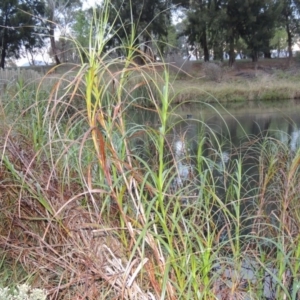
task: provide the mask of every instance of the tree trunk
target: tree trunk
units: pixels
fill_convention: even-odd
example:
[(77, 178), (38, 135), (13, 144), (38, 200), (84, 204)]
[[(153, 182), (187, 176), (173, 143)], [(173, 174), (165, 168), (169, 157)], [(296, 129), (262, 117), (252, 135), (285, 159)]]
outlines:
[(66, 38), (64, 34), (61, 39), (61, 58), (63, 63), (67, 62), (68, 58), (67, 58), (68, 56), (66, 46)]
[(197, 62), (199, 59), (199, 54), (198, 47), (196, 47), (195, 51), (195, 55)]
[(0, 44), (1, 54), (0, 68), (4, 69), (5, 67), (6, 52), (7, 48), (7, 26), (8, 22), (6, 17), (3, 30), (3, 35), (1, 41), (2, 43)]
[(229, 46), (229, 66), (232, 67), (235, 61), (235, 57), (234, 44), (234, 38), (231, 37), (229, 43), (230, 43)]
[[(292, 32), (291, 32), (289, 16), (291, 15), (291, 12), (289, 11), (289, 7), (285, 7), (284, 12), (283, 10), (283, 15), (285, 18), (285, 28), (287, 35), (288, 51), (288, 59), (287, 63), (289, 67), (290, 64), (292, 59), (293, 54), (292, 49)], [(285, 5), (287, 5), (286, 3)]]
[(213, 48), (214, 54), (213, 60), (223, 61), (223, 51), (222, 47), (219, 46), (221, 45), (217, 45), (215, 44)]
[(287, 17), (286, 24), (286, 28), (287, 36), (288, 48), (289, 58), (291, 59), (293, 55), (292, 48), (292, 34), (290, 30), (290, 27), (288, 22), (288, 18)]
[(265, 53), (264, 51), (264, 58), (267, 59), (271, 59), (271, 52), (270, 51), (266, 51)]
[(5, 47), (3, 47), (1, 53), (1, 59), (0, 66), (3, 70), (5, 67), (5, 61), (6, 55), (6, 51)]
[(201, 45), (204, 51), (204, 60), (205, 62), (209, 61), (209, 52), (207, 43), (206, 30), (207, 29), (204, 29), (201, 39)]
[(54, 25), (52, 24), (50, 24), (49, 35), (50, 33), (50, 40), (52, 52), (56, 63), (56, 65), (60, 65), (61, 63), (58, 57), (57, 52), (55, 40), (54, 35)]
[[(145, 37), (144, 42), (144, 52), (145, 58), (147, 58), (152, 61), (156, 61), (154, 60), (154, 56), (152, 48), (152, 44), (150, 39), (147, 35), (147, 37)], [(149, 53), (147, 56), (147, 52)]]
[(258, 52), (253, 50), (252, 53), (251, 57), (252, 55), (252, 62), (256, 63), (258, 60)]
[(207, 61), (205, 62), (209, 61), (209, 51), (207, 45), (206, 45), (204, 49), (204, 61)]

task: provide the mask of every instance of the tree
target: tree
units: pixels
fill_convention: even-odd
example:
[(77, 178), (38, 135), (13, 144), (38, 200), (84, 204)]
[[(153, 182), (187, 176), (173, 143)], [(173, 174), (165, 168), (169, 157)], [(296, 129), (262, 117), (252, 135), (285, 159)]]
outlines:
[(246, 43), (250, 52), (253, 61), (257, 61), (259, 52), (261, 51), (265, 54), (265, 58), (271, 58), (270, 47), (270, 42), (273, 37), (275, 33), (276, 23), (279, 18), (281, 11), (281, 5), (280, 0), (251, 0), (253, 1), (243, 2), (243, 10), (239, 12), (243, 20), (244, 20), (239, 28), (240, 34)]
[(19, 58), (22, 49), (32, 50), (35, 47), (42, 47), (44, 44), (43, 38), (41, 38), (42, 29), (40, 19), (35, 16), (35, 12), (38, 12), (40, 16), (44, 15), (44, 7), (43, 2), (36, 0), (25, 1), (23, 0), (2, 0), (0, 3), (0, 42), (1, 56), (0, 67), (4, 69), (6, 58), (12, 57)]
[[(64, 36), (63, 36), (58, 39), (60, 40), (55, 41), (56, 49), (56, 54), (60, 62), (64, 63), (69, 62), (79, 62), (79, 60), (80, 60), (78, 55), (77, 50), (75, 50), (74, 42), (68, 38)], [(48, 50), (49, 57), (53, 57), (52, 49), (51, 46)]]
[(166, 38), (166, 43), (162, 44), (165, 46), (165, 51), (161, 51), (161, 54), (167, 55), (166, 54), (172, 55), (173, 54), (178, 54), (182, 52), (185, 45), (185, 38), (182, 34), (184, 30), (185, 26), (182, 22), (178, 22), (180, 23), (170, 25), (168, 28), (168, 34)]
[[(187, 14), (188, 23), (186, 33), (191, 43), (199, 41), (204, 51), (204, 59), (209, 60), (209, 52), (212, 48), (214, 55), (214, 59), (222, 59), (223, 51), (225, 47), (229, 50), (229, 65), (233, 64), (235, 60), (235, 53), (238, 41), (242, 38), (247, 45), (248, 51), (252, 57), (253, 61), (257, 60), (259, 52), (263, 52), (266, 57), (271, 57), (271, 47), (270, 42), (275, 33), (275, 29), (278, 24), (279, 17), (282, 11), (283, 2), (290, 1), (294, 2), (294, 8), (300, 0), (206, 0), (173, 0), (173, 3), (188, 9)], [(291, 9), (295, 14), (295, 8)]]
[(215, 0), (210, 2), (209, 11), (210, 20), (208, 33), (209, 35), (209, 45), (213, 50), (213, 60), (223, 60), (223, 54), (226, 47), (227, 36), (226, 33), (226, 22), (227, 18), (226, 11), (224, 8), (225, 4), (223, 0)]
[(59, 27), (60, 31), (61, 31), (62, 35), (66, 34), (66, 30), (68, 26), (73, 20), (74, 11), (77, 10), (80, 4), (79, 0), (45, 0), (46, 11), (46, 15), (45, 26), (47, 30), (50, 39), (51, 51), (53, 55), (55, 61), (58, 66), (61, 62), (58, 55), (58, 50), (56, 44), (55, 37), (54, 33), (56, 28)]
[(116, 33), (115, 37), (118, 41), (118, 43), (125, 44), (130, 43), (131, 38), (134, 42), (133, 46), (138, 47), (139, 43), (143, 45), (141, 50), (146, 56), (147, 52), (152, 57), (152, 40), (155, 39), (159, 40), (168, 35), (168, 30), (170, 23), (170, 8), (171, 2), (168, 0), (134, 0), (130, 1), (118, 0), (111, 0), (111, 12), (110, 20), (113, 25)]
[(228, 0), (226, 4), (224, 6), (226, 10), (226, 19), (224, 23), (226, 29), (226, 35), (227, 43), (229, 47), (229, 66), (232, 66), (235, 61), (235, 48), (236, 44), (240, 37), (240, 33), (239, 28), (243, 26), (242, 25), (243, 19), (241, 18), (240, 11), (244, 10), (243, 4), (241, 7), (237, 0)]
[[(188, 12), (187, 19), (188, 17), (188, 24), (185, 33), (188, 37), (188, 41), (193, 45), (195, 42), (199, 42), (204, 52), (204, 60), (207, 61), (209, 60), (209, 51), (207, 37), (207, 30), (208, 22), (206, 18), (205, 17), (205, 6), (204, 6), (202, 1), (201, 0), (200, 6)], [(200, 15), (204, 16), (201, 18), (199, 18), (199, 14)]]
[(280, 54), (282, 50), (288, 48), (288, 38), (286, 30), (283, 28), (278, 28), (275, 30), (275, 34), (273, 38), (271, 39), (270, 44), (270, 45), (272, 48), (277, 50), (277, 56), (280, 57)]
[[(71, 33), (72, 39), (76, 40), (76, 41), (80, 46), (81, 52), (80, 54), (83, 59), (85, 59), (84, 54), (85, 56), (83, 49), (89, 47), (90, 33), (93, 16), (93, 11), (90, 9), (82, 11), (83, 10), (79, 10), (74, 14), (73, 15), (74, 21), (71, 25)], [(73, 55), (76, 56), (78, 55), (77, 51), (73, 51)], [(74, 57), (75, 60), (79, 59), (79, 57)]]
[(204, 52), (204, 60), (208, 61), (210, 57), (209, 49), (213, 49), (214, 59), (223, 59), (223, 51), (225, 47), (226, 37), (225, 29), (226, 11), (224, 8), (224, 1), (220, 0), (197, 0), (185, 1), (174, 0), (173, 4), (180, 5), (185, 8), (188, 8), (187, 17), (187, 25), (185, 33), (188, 37), (189, 42), (193, 45), (196, 43), (200, 44)]
[(300, 5), (300, 1), (298, 0), (282, 0), (282, 5), (281, 18), (282, 24), (286, 30), (289, 58), (293, 57), (292, 48), (293, 38), (299, 29), (299, 21)]

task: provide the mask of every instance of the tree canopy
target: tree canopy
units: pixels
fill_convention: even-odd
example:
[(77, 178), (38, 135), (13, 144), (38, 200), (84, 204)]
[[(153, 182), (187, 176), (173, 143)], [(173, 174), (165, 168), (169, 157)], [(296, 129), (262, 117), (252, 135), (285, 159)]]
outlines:
[(209, 60), (209, 52), (213, 53), (214, 59), (221, 59), (220, 54), (226, 50), (229, 55), (231, 64), (234, 62), (235, 52), (241, 38), (247, 46), (246, 54), (252, 57), (253, 61), (257, 60), (259, 54), (263, 53), (265, 57), (270, 58), (271, 42), (278, 30), (284, 28), (287, 32), (290, 57), (292, 55), (291, 46), (293, 37), (299, 35), (299, 16), (300, 0), (194, 0), (173, 0), (173, 3), (187, 9), (186, 18), (187, 19), (185, 33), (188, 37), (191, 43), (199, 42), (204, 52), (204, 59)]
[(171, 15), (170, 6), (171, 8), (171, 0), (134, 0), (130, 1), (118, 0), (111, 0), (110, 20), (114, 25), (116, 34), (115, 38), (120, 42), (125, 43), (130, 43), (130, 41), (133, 37), (133, 41), (136, 45), (143, 44), (143, 49), (140, 49), (145, 53), (151, 50), (151, 41), (154, 39), (162, 41), (168, 34), (168, 30), (171, 23), (170, 19)]
[[(204, 60), (215, 59), (222, 60), (225, 51), (229, 56), (229, 63), (233, 64), (237, 51), (249, 56), (255, 61), (263, 54), (267, 58), (271, 58), (271, 49), (276, 50), (284, 46), (288, 48), (289, 57), (292, 57), (292, 44), (300, 35), (300, 0), (137, 0), (111, 0), (109, 4), (110, 8), (108, 22), (110, 36), (108, 40), (108, 47), (115, 47), (119, 45), (133, 45), (141, 53), (153, 55), (153, 39), (161, 54), (166, 54), (173, 51), (174, 47), (167, 46), (171, 44), (176, 47), (182, 47), (177, 41), (183, 36), (187, 39), (189, 44), (203, 53)], [(1, 0), (0, 5), (0, 43), (1, 57), (0, 66), (4, 68), (6, 58), (12, 57), (19, 58), (24, 49), (31, 51), (36, 48), (44, 46), (44, 41), (46, 37), (50, 38), (51, 53), (57, 64), (74, 57), (72, 51), (67, 52), (70, 47), (63, 37), (57, 42), (54, 37), (54, 28), (59, 27), (62, 37), (67, 35), (69, 28), (72, 28), (72, 33), (81, 45), (87, 43), (91, 22), (93, 15), (90, 11), (82, 11), (78, 9), (81, 4), (80, 0)], [(172, 12), (180, 9), (184, 12), (184, 19), (180, 25), (171, 23)], [(103, 7), (99, 5), (97, 9), (99, 13)], [(285, 45), (282, 37), (287, 40)], [(118, 53), (125, 56), (127, 53)]]

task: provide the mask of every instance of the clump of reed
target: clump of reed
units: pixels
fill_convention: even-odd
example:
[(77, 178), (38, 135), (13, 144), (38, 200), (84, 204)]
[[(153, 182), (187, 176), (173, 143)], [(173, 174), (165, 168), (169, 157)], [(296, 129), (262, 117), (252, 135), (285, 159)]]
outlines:
[[(107, 32), (109, 1), (104, 1), (102, 15), (92, 20), (97, 29), (91, 29), (91, 40), (94, 46), (86, 50), (75, 41), (75, 45), (87, 60), (72, 73), (61, 74), (54, 86), (40, 84), (36, 90), (23, 85), (11, 99), (7, 94), (2, 102), (3, 119), (1, 125), (1, 163), (0, 167), (1, 203), (0, 250), (8, 267), (11, 261), (12, 273), (17, 264), (28, 274), (19, 281), (47, 290), (49, 299), (211, 299), (232, 299), (246, 297), (257, 299), (264, 297), (265, 283), (272, 285), (268, 292), (277, 299), (295, 299), (298, 292), (299, 254), (298, 236), (294, 228), (298, 223), (297, 204), (299, 152), (290, 155), (283, 145), (269, 138), (246, 139), (241, 148), (227, 151), (229, 140), (223, 140), (203, 122), (193, 119), (197, 136), (196, 141), (189, 126), (175, 112), (168, 68), (151, 62), (141, 66), (136, 63), (136, 57), (141, 55), (133, 33), (124, 46), (127, 57), (121, 68), (118, 59), (106, 60), (112, 50), (105, 51), (106, 36), (111, 36), (115, 32)], [(130, 118), (135, 113), (141, 114), (143, 109), (153, 111), (153, 120), (143, 125)], [(255, 175), (243, 171), (243, 166), (250, 158), (259, 162), (259, 167)], [(268, 217), (271, 203), (276, 205), (276, 210)]]

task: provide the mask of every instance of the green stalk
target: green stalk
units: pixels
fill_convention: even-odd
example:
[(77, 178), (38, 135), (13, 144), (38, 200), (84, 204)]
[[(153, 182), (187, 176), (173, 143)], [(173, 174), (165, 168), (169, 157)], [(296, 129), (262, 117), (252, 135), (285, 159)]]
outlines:
[(300, 288), (299, 272), (300, 268), (300, 241), (299, 234), (295, 241), (295, 246), (294, 244), (295, 251), (291, 252), (294, 254), (292, 258), (291, 266), (292, 278), (293, 276), (292, 293), (291, 298), (292, 300), (296, 300), (298, 296)]

